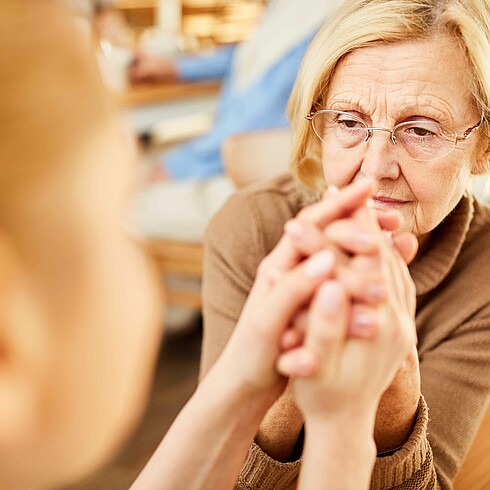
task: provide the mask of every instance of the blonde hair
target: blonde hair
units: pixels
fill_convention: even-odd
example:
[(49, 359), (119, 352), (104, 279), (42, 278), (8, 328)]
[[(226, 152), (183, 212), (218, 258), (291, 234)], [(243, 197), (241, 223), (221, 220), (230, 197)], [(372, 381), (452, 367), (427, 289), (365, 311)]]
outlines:
[(21, 189), (43, 179), (49, 179), (50, 174), (68, 166), (73, 162), (73, 158), (109, 120), (112, 114), (112, 106), (97, 69), (90, 40), (85, 43), (73, 18), (67, 15), (57, 1), (49, 0), (31, 0), (27, 2), (15, 0), (5, 0), (0, 3), (0, 15), (2, 25), (0, 32), (0, 206), (3, 211), (19, 193)]
[(490, 1), (484, 0), (346, 0), (340, 9), (322, 28), (307, 51), (291, 96), (288, 109), (293, 135), (293, 143), (291, 157), (291, 167), (293, 174), (315, 195), (326, 187), (321, 165), (320, 143), (309, 127), (309, 122), (304, 118), (314, 107), (322, 103), (337, 65), (346, 54), (360, 48), (378, 44), (428, 38), (438, 34), (448, 34), (453, 35), (465, 53), (472, 69), (469, 84), (475, 105), (482, 116), (484, 122), (478, 132), (484, 144), (473, 173), (482, 173), (489, 170), (490, 163), (484, 154), (490, 140), (490, 27)]

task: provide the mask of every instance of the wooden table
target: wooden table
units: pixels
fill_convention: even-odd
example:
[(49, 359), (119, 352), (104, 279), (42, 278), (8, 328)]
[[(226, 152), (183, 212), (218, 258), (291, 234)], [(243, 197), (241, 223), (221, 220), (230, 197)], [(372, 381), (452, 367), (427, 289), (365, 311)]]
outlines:
[(130, 87), (121, 96), (121, 102), (122, 106), (127, 108), (168, 102), (196, 97), (212, 95), (217, 95), (220, 89), (220, 83), (216, 81), (200, 81), (198, 82), (179, 82), (152, 84)]

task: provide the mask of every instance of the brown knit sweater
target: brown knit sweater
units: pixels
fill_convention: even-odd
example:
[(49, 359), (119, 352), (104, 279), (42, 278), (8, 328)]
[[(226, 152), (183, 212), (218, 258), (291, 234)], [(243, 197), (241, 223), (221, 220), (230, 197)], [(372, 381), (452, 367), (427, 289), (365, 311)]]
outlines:
[[(432, 234), (431, 243), (424, 255), (419, 257), (409, 266), (417, 291), (417, 324), (422, 393), (416, 423), (412, 434), (404, 446), (391, 456), (377, 458), (372, 480), (372, 489), (449, 489), (478, 428), (490, 398), (490, 208), (477, 202), (470, 196), (464, 196), (456, 208)], [(248, 188), (233, 196), (210, 224), (207, 232), (204, 271), (204, 335), (201, 374), (206, 373), (222, 351), (234, 328), (254, 280), (255, 272), (260, 261), (276, 244), (282, 235), (284, 223), (296, 214), (306, 203), (290, 176), (283, 176), (272, 181)], [(271, 490), (295, 488), (301, 462), (282, 463), (275, 461), (253, 443), (237, 484), (238, 489), (264, 489)]]

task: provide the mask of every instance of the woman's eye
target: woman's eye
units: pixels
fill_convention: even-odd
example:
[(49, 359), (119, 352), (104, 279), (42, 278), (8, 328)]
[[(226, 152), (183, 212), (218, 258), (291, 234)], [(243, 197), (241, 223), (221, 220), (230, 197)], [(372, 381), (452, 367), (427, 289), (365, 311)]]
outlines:
[(411, 127), (407, 128), (407, 131), (415, 135), (416, 136), (420, 137), (435, 136), (434, 132), (426, 128), (420, 127)]
[(343, 126), (350, 129), (355, 128), (360, 126), (360, 125), (359, 121), (346, 119), (341, 119), (343, 120), (338, 120), (338, 123)]

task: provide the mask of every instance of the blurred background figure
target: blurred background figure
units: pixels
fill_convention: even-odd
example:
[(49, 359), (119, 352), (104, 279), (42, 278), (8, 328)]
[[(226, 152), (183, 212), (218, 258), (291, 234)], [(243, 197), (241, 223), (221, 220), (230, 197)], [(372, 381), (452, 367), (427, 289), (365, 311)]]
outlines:
[[(247, 40), (233, 46), (223, 46), (205, 54), (167, 57), (143, 50), (138, 51), (129, 70), (129, 75), (133, 84), (166, 83), (180, 81), (223, 80), (214, 120), (205, 134), (164, 152), (151, 162), (145, 183), (136, 199), (134, 217), (135, 227), (144, 237), (169, 239), (201, 244), (206, 225), (214, 214), (235, 190), (223, 167), (222, 144), (231, 136), (246, 132), (287, 127), (288, 123), (285, 114), (286, 106), (303, 56), (311, 40), (327, 15), (335, 10), (341, 1), (308, 0), (301, 2), (294, 0), (271, 0), (267, 4), (255, 28)], [(191, 323), (197, 312), (193, 308), (168, 309), (168, 324), (178, 328)], [(173, 287), (192, 288), (189, 279), (169, 278)], [(202, 124), (202, 119), (185, 119), (174, 123), (188, 128)]]
[(201, 241), (204, 229), (209, 219), (233, 191), (233, 186), (224, 174), (221, 147), (227, 136), (253, 130), (286, 127), (285, 109), (303, 54), (326, 15), (334, 10), (341, 1), (308, 0), (302, 3), (295, 0), (272, 0), (268, 4), (256, 28), (249, 39), (236, 47), (222, 47), (209, 55), (162, 58), (143, 52), (138, 53), (129, 72), (131, 80), (135, 83), (181, 80), (222, 79), (223, 83), (213, 128), (206, 134), (163, 154), (150, 172), (150, 177), (137, 202), (135, 219), (139, 230), (146, 236), (158, 237), (162, 236), (192, 241)]
[(75, 19), (82, 30), (86, 31), (86, 36), (98, 45), (97, 56), (104, 81), (110, 90), (123, 91), (127, 85), (127, 78), (125, 72), (131, 61), (135, 43), (135, 33), (120, 10), (115, 7), (117, 2), (110, 0), (62, 0), (60, 3), (75, 15)]
[(86, 18), (92, 22), (95, 32), (99, 38), (108, 40), (115, 43), (119, 43), (127, 36), (130, 29), (126, 20), (120, 11), (115, 8), (112, 0), (64, 0), (66, 7), (75, 14)]
[(0, 488), (59, 488), (104, 463), (130, 434), (144, 409), (160, 342), (161, 326), (155, 274), (142, 250), (128, 234), (125, 216), (135, 173), (135, 145), (114, 114), (94, 59), (92, 48), (57, 2), (42, 0), (31, 1), (7, 0), (0, 2), (0, 284), (2, 300), (0, 308)]

